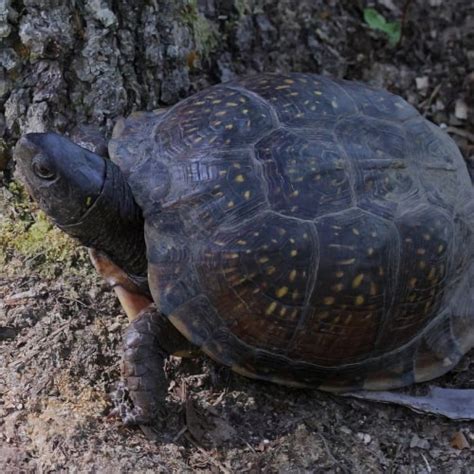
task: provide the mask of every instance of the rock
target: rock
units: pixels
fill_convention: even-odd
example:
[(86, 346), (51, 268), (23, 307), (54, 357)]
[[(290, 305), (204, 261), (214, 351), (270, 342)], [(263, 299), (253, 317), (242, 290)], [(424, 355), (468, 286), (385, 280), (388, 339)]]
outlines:
[(423, 76), (421, 77), (417, 77), (415, 78), (416, 86), (417, 90), (422, 91), (426, 91), (429, 85), (429, 77), (427, 76)]
[(369, 434), (360, 432), (356, 434), (357, 438), (361, 440), (364, 444), (369, 445), (372, 440), (371, 436)]
[(417, 448), (427, 450), (429, 450), (431, 446), (429, 441), (425, 439), (420, 438), (417, 434), (414, 434), (410, 442), (410, 448)]
[(468, 108), (466, 103), (462, 99), (458, 99), (455, 103), (455, 109), (454, 114), (457, 119), (462, 120), (467, 120), (468, 116)]

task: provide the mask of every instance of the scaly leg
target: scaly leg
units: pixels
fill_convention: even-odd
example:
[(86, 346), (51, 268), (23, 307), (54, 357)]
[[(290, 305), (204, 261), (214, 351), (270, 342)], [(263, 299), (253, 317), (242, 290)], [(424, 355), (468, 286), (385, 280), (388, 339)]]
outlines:
[[(123, 352), (122, 375), (124, 380), (113, 395), (113, 400), (116, 407), (114, 411), (120, 415), (126, 425), (148, 424), (158, 417), (163, 406), (168, 387), (168, 383), (164, 371), (164, 361), (169, 354), (184, 356), (194, 355), (196, 348), (183, 337), (164, 315), (157, 311), (150, 297), (144, 294), (130, 279), (126, 274), (103, 255), (91, 249), (90, 254), (92, 262), (97, 270), (114, 289), (128, 317), (130, 324), (125, 331), (123, 340), (124, 348)], [(133, 404), (132, 408), (125, 401), (127, 394)]]

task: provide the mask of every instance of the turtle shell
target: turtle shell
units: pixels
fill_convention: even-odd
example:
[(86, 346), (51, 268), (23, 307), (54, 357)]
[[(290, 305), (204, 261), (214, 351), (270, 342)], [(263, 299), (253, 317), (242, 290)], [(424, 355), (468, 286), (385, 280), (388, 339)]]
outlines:
[(144, 214), (149, 267), (149, 283), (156, 305), (186, 337), (214, 359), (245, 375), (297, 386), (315, 386), (329, 390), (389, 388), (429, 379), (448, 371), (474, 343), (474, 188), (461, 154), (452, 140), (400, 97), (360, 84), (309, 74), (263, 74), (207, 88), (164, 112), (135, 114), (117, 126), (110, 144), (111, 156), (124, 173)]

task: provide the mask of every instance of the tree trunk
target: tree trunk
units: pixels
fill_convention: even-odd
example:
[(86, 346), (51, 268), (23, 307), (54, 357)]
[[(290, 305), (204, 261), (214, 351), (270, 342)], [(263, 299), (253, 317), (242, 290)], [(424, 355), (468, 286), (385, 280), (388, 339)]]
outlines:
[[(0, 4), (0, 36), (4, 42), (0, 57), (0, 96), (3, 100), (0, 135), (6, 143), (25, 132), (47, 130), (68, 131), (78, 123), (87, 122), (110, 129), (115, 118), (137, 109), (152, 109), (171, 104), (195, 90), (215, 82), (228, 79), (238, 73), (280, 69), (320, 70), (315, 37), (322, 2), (302, 1), (264, 2), (215, 0), (148, 0), (93, 0), (85, 1), (33, 0), (17, 1), (3, 0)], [(338, 74), (344, 73), (344, 61), (339, 66), (326, 68), (331, 72)]]
[[(91, 123), (109, 132), (116, 117), (138, 109), (152, 109), (172, 104), (193, 91), (240, 74), (280, 70), (311, 71), (355, 78), (370, 78), (389, 86), (394, 83), (400, 88), (414, 79), (410, 68), (403, 79), (403, 69), (372, 71), (371, 64), (396, 59), (409, 63), (417, 60), (414, 48), (417, 36), (407, 39), (411, 30), (404, 25), (404, 42), (392, 50), (381, 34), (371, 31), (363, 24), (361, 7), (357, 1), (315, 0), (31, 0), (0, 0), (0, 141), (0, 169), (4, 168), (9, 155), (9, 147), (23, 132), (51, 130), (67, 132), (79, 123)], [(390, 7), (387, 16), (402, 17), (404, 5), (412, 2), (385, 2)], [(453, 53), (433, 38), (436, 54), (448, 56)], [(462, 0), (454, 0), (459, 2), (460, 9), (449, 9), (449, 16), (457, 11), (460, 17), (468, 8)], [(435, 18), (440, 13), (429, 8), (425, 15)], [(461, 72), (451, 80), (458, 86), (462, 79)], [(424, 1), (411, 7), (422, 10)], [(417, 25), (418, 31), (426, 25)]]

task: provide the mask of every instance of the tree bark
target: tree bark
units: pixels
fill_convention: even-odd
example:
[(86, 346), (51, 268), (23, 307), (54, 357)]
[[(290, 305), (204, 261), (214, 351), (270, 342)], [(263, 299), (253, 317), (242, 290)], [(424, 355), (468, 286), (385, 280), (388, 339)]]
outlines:
[[(402, 67), (391, 72), (372, 70), (371, 65), (380, 62), (416, 63), (416, 42), (423, 28), (429, 28), (431, 19), (439, 24), (440, 11), (432, 8), (426, 11), (426, 25), (418, 25), (416, 35), (404, 24), (404, 43), (391, 50), (381, 34), (369, 30), (362, 20), (363, 2), (347, 0), (24, 0), (0, 0), (0, 170), (6, 167), (12, 145), (21, 133), (54, 130), (66, 133), (80, 123), (91, 123), (108, 133), (117, 117), (139, 109), (148, 110), (172, 104), (194, 91), (213, 83), (230, 79), (236, 75), (267, 71), (311, 71), (356, 79), (369, 78), (384, 85), (395, 84), (394, 89), (402, 90), (415, 79), (412, 66), (404, 76)], [(401, 17), (403, 1), (384, 1), (386, 17)], [(447, 58), (452, 56), (452, 51), (434, 38), (432, 53)], [(463, 16), (463, 0), (452, 0), (459, 3), (460, 9), (449, 8), (449, 15)], [(451, 79), (458, 86), (462, 83), (463, 71), (456, 71)], [(409, 8), (421, 10), (427, 6), (421, 0)]]

